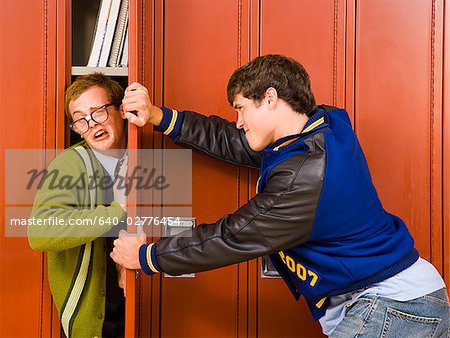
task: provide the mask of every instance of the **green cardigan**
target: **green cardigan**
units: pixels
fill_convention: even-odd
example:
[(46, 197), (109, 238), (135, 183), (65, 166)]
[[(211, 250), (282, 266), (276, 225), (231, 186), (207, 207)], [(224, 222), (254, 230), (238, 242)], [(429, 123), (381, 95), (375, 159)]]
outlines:
[(95, 208), (91, 210), (90, 205), (90, 196), (85, 165), (81, 157), (74, 149), (77, 145), (87, 149), (96, 177), (103, 177), (105, 171), (84, 141), (65, 150), (54, 159), (48, 168), (43, 184), (36, 194), (33, 210), (30, 218), (40, 219), (44, 220), (53, 217), (64, 220), (66, 224), (71, 220), (96, 220), (95, 224), (81, 227), (76, 225), (52, 226), (35, 225), (28, 228), (29, 243), (33, 249), (47, 251), (48, 263), (48, 276), (51, 290), (56, 306), (61, 317), (69, 301), (69, 296), (79, 272), (84, 250), (88, 247), (87, 243), (91, 243), (91, 254), (87, 272), (87, 277), (81, 292), (81, 296), (75, 307), (72, 315), (66, 326), (69, 332), (65, 332), (67, 337), (101, 337), (105, 308), (107, 255), (105, 238), (100, 237), (114, 226), (111, 221), (123, 220), (126, 215), (120, 205), (113, 201), (110, 205), (104, 205), (106, 194), (105, 189), (95, 188), (96, 199)]

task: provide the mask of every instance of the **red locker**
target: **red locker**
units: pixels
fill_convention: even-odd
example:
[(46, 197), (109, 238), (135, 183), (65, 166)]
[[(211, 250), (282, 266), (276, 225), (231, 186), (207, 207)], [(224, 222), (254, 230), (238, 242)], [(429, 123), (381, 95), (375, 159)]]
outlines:
[[(446, 0), (344, 0), (130, 0), (130, 57), (129, 80), (141, 81), (148, 87), (155, 104), (213, 114), (234, 120), (235, 113), (226, 100), (226, 85), (233, 70), (256, 56), (271, 53), (285, 54), (299, 60), (310, 74), (317, 102), (336, 105), (347, 109), (366, 155), (375, 184), (386, 209), (406, 220), (422, 256), (432, 261), (444, 275), (447, 283), (450, 276), (449, 258), (450, 248), (450, 123), (449, 68), (449, 47), (450, 7)], [(2, 1), (0, 5), (1, 45), (6, 47), (0, 53), (0, 99), (3, 109), (0, 126), (0, 256), (1, 319), (0, 336), (15, 337), (58, 337), (59, 327), (48, 287), (44, 254), (30, 250), (26, 238), (5, 238), (5, 211), (8, 206), (5, 196), (5, 149), (52, 148), (63, 146), (65, 130), (61, 99), (70, 77), (70, 35), (72, 1), (45, 0), (41, 2), (22, 0), (18, 1)], [(129, 273), (130, 291), (127, 297), (127, 334), (131, 337), (322, 337), (320, 326), (313, 322), (304, 301), (295, 302), (282, 280), (261, 278), (261, 259), (209, 272), (196, 274), (195, 278), (170, 278), (163, 275), (134, 279), (134, 273)], [(193, 158), (193, 188), (192, 213), (198, 223), (213, 222), (225, 214), (235, 210), (253, 196), (258, 173), (195, 154)], [(176, 148), (175, 144), (148, 128), (142, 131), (130, 130), (130, 148)]]
[[(342, 2), (334, 1), (302, 1), (286, 0), (280, 1), (266, 0), (261, 2), (261, 36), (260, 45), (261, 55), (275, 53), (286, 55), (294, 58), (300, 62), (308, 72), (311, 78), (312, 88), (318, 104), (325, 104), (343, 106), (344, 89), (343, 82), (345, 49), (344, 40), (344, 7)], [(296, 302), (281, 279), (269, 279), (259, 277), (259, 323), (258, 327), (261, 337), (322, 337), (320, 325), (313, 321), (304, 299)]]
[[(162, 77), (155, 79), (155, 83), (162, 83), (162, 104), (170, 108), (192, 110), (208, 114), (215, 114), (234, 120), (234, 114), (226, 99), (226, 86), (229, 76), (237, 64), (237, 2), (223, 1), (208, 2), (196, 0), (184, 1), (166, 1), (162, 10), (164, 26), (156, 29), (164, 29), (163, 55), (159, 69), (154, 72)], [(224, 337), (235, 336), (238, 329), (237, 318), (241, 315), (238, 310), (238, 265), (209, 272), (195, 274), (195, 277), (167, 277), (163, 275), (153, 277), (152, 301), (159, 303), (159, 314), (143, 320), (159, 327), (160, 335), (166, 337)], [(203, 155), (193, 154), (192, 183), (192, 216), (196, 218), (197, 224), (214, 222), (227, 213), (233, 212), (239, 206), (238, 187), (238, 169), (231, 165), (222, 163)], [(163, 146), (168, 149), (175, 147), (167, 139)], [(154, 281), (161, 278), (161, 286)]]
[[(443, 210), (444, 222), (443, 237), (444, 247), (443, 252), (444, 260), (444, 277), (448, 289), (450, 286), (450, 207), (450, 94), (448, 90), (443, 91), (443, 122), (442, 124), (444, 137), (443, 152), (444, 161), (443, 166), (443, 171), (444, 175), (443, 180)], [(446, 19), (443, 32), (444, 32), (446, 38), (443, 44), (445, 49), (443, 50), (444, 55), (450, 55), (450, 45), (449, 41), (450, 31), (450, 24), (448, 18), (450, 18), (450, 6), (446, 6), (444, 15)], [(443, 84), (445, 88), (450, 82), (450, 58), (446, 57), (444, 60), (443, 74)]]
[[(5, 237), (7, 208), (15, 208), (8, 204), (8, 198), (5, 194), (5, 149), (35, 149), (44, 148), (50, 143), (46, 131), (47, 126), (52, 124), (54, 109), (54, 92), (48, 92), (46, 84), (47, 76), (54, 74), (52, 70), (46, 72), (47, 60), (52, 54), (46, 55), (43, 49), (49, 44), (46, 34), (52, 36), (52, 27), (43, 16), (35, 13), (42, 13), (53, 5), (34, 1), (7, 2), (3, 1), (0, 5), (0, 42), (3, 47), (0, 53), (0, 100), (2, 107), (0, 127), (0, 286), (1, 293), (0, 306), (0, 316), (2, 320), (0, 327), (0, 337), (37, 337), (50, 335), (50, 318), (43, 315), (44, 311), (51, 313), (50, 293), (43, 286), (48, 284), (45, 278), (44, 254), (30, 250), (27, 238)], [(20, 39), (17, 32), (21, 32)]]
[[(356, 14), (355, 87), (355, 127), (369, 164), (375, 185), (386, 209), (404, 219), (415, 239), (416, 246), (423, 258), (432, 259), (432, 227), (441, 228), (442, 220), (435, 213), (440, 207), (441, 197), (434, 194), (434, 189), (439, 189), (441, 178), (439, 169), (442, 165), (442, 160), (439, 150), (441, 146), (441, 130), (440, 121), (442, 117), (441, 107), (435, 100), (436, 91), (441, 77), (438, 65), (443, 54), (436, 47), (431, 34), (434, 22), (433, 3), (425, 1), (358, 1)], [(437, 260), (437, 266), (441, 269), (441, 262)]]

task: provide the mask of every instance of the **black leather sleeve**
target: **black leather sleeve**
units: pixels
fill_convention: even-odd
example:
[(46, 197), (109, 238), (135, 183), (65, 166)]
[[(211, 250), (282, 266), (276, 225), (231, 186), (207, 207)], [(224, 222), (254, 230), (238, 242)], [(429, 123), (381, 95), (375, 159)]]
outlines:
[(175, 237), (162, 238), (156, 245), (156, 255), (158, 263), (163, 272), (174, 275), (208, 270), (225, 266), (273, 253), (304, 243), (310, 238), (316, 210), (322, 187), (325, 168), (325, 152), (323, 134), (317, 134), (306, 140), (307, 152), (303, 155), (295, 155), (274, 168), (263, 192), (258, 194), (233, 214), (225, 216), (214, 224), (203, 224), (194, 229), (188, 238), (185, 233)]
[(261, 163), (261, 153), (253, 151), (249, 146), (243, 131), (236, 128), (236, 124), (223, 119), (217, 116), (212, 116), (208, 117), (194, 112), (184, 111), (184, 119), (181, 132), (181, 137), (177, 143), (183, 146), (198, 150), (209, 155), (234, 164), (246, 166), (254, 168), (259, 168)]

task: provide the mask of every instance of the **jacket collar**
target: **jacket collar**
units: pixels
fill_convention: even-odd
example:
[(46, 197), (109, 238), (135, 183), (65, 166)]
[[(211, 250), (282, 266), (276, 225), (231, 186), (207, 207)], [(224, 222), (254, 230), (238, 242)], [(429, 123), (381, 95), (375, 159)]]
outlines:
[(263, 150), (263, 152), (270, 152), (277, 151), (282, 148), (294, 142), (298, 139), (304, 136), (324, 127), (328, 126), (328, 117), (325, 110), (318, 107), (311, 115), (300, 134), (291, 135), (281, 138), (277, 140), (273, 143)]

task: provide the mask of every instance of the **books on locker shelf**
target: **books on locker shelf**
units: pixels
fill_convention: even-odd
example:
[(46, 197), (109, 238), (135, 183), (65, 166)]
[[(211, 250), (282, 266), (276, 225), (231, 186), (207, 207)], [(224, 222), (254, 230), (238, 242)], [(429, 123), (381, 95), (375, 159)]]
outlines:
[[(89, 59), (87, 66), (94, 67), (126, 67), (128, 64), (128, 51), (125, 51), (128, 32), (128, 0), (102, 0), (100, 5), (93, 42)], [(125, 54), (126, 60), (123, 59)]]

